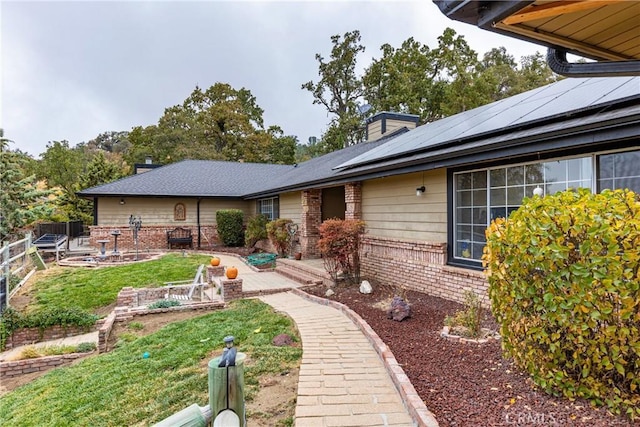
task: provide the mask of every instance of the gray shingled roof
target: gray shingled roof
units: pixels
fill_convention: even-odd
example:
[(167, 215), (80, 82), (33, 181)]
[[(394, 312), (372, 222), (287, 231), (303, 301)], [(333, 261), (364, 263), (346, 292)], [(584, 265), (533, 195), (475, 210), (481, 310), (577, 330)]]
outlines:
[(117, 181), (83, 190), (77, 194), (85, 197), (108, 196), (147, 196), (156, 197), (160, 196), (175, 197), (226, 197), (237, 198), (254, 191), (274, 181), (293, 166), (266, 164), (197, 160), (185, 160), (157, 168), (150, 171), (124, 178)]

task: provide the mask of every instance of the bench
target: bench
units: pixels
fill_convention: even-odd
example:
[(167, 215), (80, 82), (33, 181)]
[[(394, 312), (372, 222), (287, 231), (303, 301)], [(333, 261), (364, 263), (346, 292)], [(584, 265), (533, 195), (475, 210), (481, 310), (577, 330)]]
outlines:
[(167, 231), (167, 238), (168, 248), (172, 249), (173, 245), (189, 245), (190, 248), (193, 248), (193, 239), (191, 229), (179, 227), (175, 228), (175, 229)]

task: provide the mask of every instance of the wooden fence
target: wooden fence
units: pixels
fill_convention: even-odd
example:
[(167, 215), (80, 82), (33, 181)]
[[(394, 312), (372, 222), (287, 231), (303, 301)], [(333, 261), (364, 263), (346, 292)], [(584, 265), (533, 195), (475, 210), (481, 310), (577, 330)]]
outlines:
[(0, 251), (0, 314), (4, 309), (4, 307), (10, 305), (9, 301), (12, 297), (36, 270), (36, 268), (46, 268), (33, 244), (30, 232), (24, 239), (9, 244), (5, 244)]

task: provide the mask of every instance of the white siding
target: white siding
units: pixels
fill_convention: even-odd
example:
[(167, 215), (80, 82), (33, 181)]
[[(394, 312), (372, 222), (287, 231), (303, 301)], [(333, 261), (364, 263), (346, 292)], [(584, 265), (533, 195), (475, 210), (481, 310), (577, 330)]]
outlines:
[(371, 180), (363, 183), (362, 190), (362, 218), (366, 223), (367, 233), (372, 236), (407, 240), (433, 242), (447, 242), (447, 213), (446, 170), (424, 172), (424, 184), (427, 191), (420, 197), (416, 196), (416, 188), (423, 186), (423, 173), (417, 173)]

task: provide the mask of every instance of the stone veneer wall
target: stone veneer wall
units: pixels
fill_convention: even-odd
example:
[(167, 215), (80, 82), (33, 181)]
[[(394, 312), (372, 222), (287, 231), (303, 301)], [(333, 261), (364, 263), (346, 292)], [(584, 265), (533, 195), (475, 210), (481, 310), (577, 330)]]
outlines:
[[(99, 249), (101, 245), (96, 241), (101, 240), (110, 240), (106, 245), (107, 254), (114, 250), (114, 237), (110, 233), (115, 230), (120, 230), (121, 234), (118, 237), (118, 251), (135, 251), (135, 245), (133, 239), (133, 233), (126, 224), (120, 227), (116, 226), (91, 226), (89, 243), (92, 246)], [(138, 233), (138, 250), (143, 251), (157, 249), (167, 249), (167, 231), (174, 230), (175, 226), (143, 226)], [(209, 248), (214, 244), (218, 243), (217, 225), (200, 226), (201, 234), (201, 247)], [(193, 248), (197, 250), (198, 240), (198, 230), (196, 226), (191, 227), (185, 226), (182, 228), (191, 228), (193, 239)]]
[(435, 296), (459, 302), (464, 302), (464, 291), (471, 290), (483, 298), (484, 304), (488, 306), (488, 283), (483, 272), (461, 268), (453, 267), (446, 265), (447, 256), (446, 243), (415, 242), (369, 236), (365, 235), (361, 247), (361, 268), (362, 276), (374, 279), (384, 284), (388, 284), (422, 292)]

